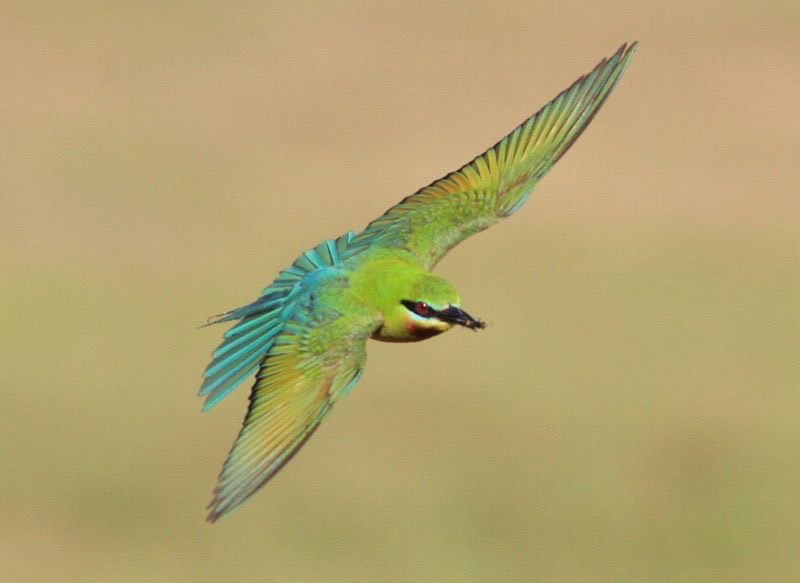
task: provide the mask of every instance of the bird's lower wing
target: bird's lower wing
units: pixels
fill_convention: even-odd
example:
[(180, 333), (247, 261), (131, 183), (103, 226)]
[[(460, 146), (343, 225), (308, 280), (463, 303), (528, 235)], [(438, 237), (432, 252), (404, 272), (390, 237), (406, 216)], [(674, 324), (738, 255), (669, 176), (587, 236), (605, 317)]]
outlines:
[(593, 71), (582, 77), (490, 149), (463, 167), (406, 198), (370, 224), (351, 244), (352, 252), (368, 247), (403, 248), (417, 256), (423, 266), (429, 269), (454, 245), (516, 211), (527, 199), (537, 182), (570, 147), (588, 125), (619, 79), (636, 48), (634, 43), (629, 46), (624, 45), (611, 57), (600, 62)]
[(303, 280), (311, 274), (338, 265), (340, 261), (340, 255), (345, 252), (353, 234), (348, 233), (334, 240), (328, 240), (305, 252), (293, 262), (291, 266), (281, 272), (256, 301), (215, 317), (208, 323), (213, 324), (239, 320), (236, 324), (224, 334), (223, 341), (213, 353), (213, 359), (204, 372), (204, 380), (199, 395), (205, 397), (204, 410), (209, 410), (218, 403), (256, 370), (287, 322), (294, 314), (295, 306), (303, 293)]
[(250, 404), (243, 426), (223, 467), (210, 505), (208, 520), (212, 522), (235, 509), (273, 477), (292, 457), (313, 433), (338, 398), (347, 393), (357, 381), (366, 360), (365, 341), (380, 322), (371, 312), (354, 311), (345, 315), (318, 309), (312, 300), (304, 305), (276, 338), (271, 350), (261, 364), (250, 398)]

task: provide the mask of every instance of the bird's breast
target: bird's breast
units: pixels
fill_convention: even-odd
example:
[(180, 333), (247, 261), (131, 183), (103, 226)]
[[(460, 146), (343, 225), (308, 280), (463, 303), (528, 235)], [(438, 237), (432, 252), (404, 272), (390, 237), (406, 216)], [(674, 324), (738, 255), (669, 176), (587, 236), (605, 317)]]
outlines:
[(424, 340), (440, 334), (448, 329), (437, 328), (419, 325), (414, 322), (409, 321), (403, 324), (402, 330), (389, 330), (386, 326), (382, 326), (375, 331), (371, 337), (376, 340), (387, 342), (414, 342)]

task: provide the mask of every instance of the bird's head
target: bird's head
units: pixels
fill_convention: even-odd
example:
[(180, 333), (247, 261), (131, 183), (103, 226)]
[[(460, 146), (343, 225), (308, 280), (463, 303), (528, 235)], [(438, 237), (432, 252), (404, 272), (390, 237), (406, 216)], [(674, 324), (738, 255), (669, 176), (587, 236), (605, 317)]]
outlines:
[(407, 281), (406, 285), (396, 286), (392, 299), (388, 304), (383, 327), (379, 332), (379, 338), (384, 340), (407, 341), (421, 340), (445, 332), (457, 324), (473, 330), (481, 329), (486, 326), (483, 322), (474, 318), (461, 308), (459, 295), (452, 285), (442, 278), (430, 273), (423, 273)]

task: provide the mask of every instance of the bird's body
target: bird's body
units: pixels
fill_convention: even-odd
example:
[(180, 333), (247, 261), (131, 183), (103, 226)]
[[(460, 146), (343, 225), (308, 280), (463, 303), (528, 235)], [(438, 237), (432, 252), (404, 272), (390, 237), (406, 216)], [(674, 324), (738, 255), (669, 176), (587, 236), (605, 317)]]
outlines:
[(464, 311), (455, 287), (430, 271), (442, 256), (457, 243), (512, 214), (524, 204), (537, 182), (581, 134), (615, 85), (636, 48), (624, 46), (575, 83), (492, 148), (468, 164), (401, 201), (358, 234), (349, 233), (308, 250), (278, 276), (255, 302), (217, 317), (212, 323), (238, 321), (225, 335), (206, 371), (200, 394), (206, 398), (204, 409), (210, 409), (258, 368), (244, 425), (225, 463), (210, 508), (209, 520), (213, 521), (239, 506), (283, 467), (312, 434), (336, 401), (352, 389), (361, 374), (366, 358), (365, 344), (368, 338), (392, 342), (420, 341), (460, 325), (476, 330), (484, 325)]

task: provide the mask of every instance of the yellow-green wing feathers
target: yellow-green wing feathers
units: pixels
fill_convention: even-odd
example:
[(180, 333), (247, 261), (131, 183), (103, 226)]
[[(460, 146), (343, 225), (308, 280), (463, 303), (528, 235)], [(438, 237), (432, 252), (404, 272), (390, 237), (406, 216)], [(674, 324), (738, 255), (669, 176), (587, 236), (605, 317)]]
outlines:
[(448, 250), (467, 237), (484, 229), (514, 212), (526, 201), (537, 182), (577, 139), (603, 104), (623, 72), (636, 47), (634, 42), (631, 46), (624, 45), (611, 57), (600, 62), (593, 71), (581, 78), (494, 146), (465, 166), (406, 198), (370, 224), (351, 244), (351, 252), (377, 247), (406, 249), (416, 256), (424, 267), (431, 268)]
[(312, 273), (340, 264), (340, 256), (345, 252), (354, 234), (349, 232), (337, 239), (325, 241), (300, 255), (291, 266), (281, 272), (256, 301), (213, 318), (209, 323), (214, 324), (238, 320), (237, 324), (227, 331), (221, 344), (214, 352), (212, 361), (205, 370), (203, 384), (198, 395), (205, 397), (204, 410), (211, 409), (255, 371), (288, 320), (293, 316), (297, 302), (307, 288), (304, 284)]
[(486, 152), (468, 164), (401, 201), (357, 235), (348, 234), (307, 251), (277, 278), (255, 302), (217, 317), (212, 323), (238, 321), (226, 334), (207, 369), (200, 395), (206, 398), (204, 409), (210, 409), (259, 367), (244, 424), (223, 467), (210, 507), (208, 519), (212, 522), (238, 507), (277, 473), (305, 443), (337, 400), (349, 391), (357, 381), (365, 363), (365, 341), (381, 323), (383, 318), (348, 295), (350, 259), (372, 249), (412, 252), (422, 267), (429, 269), (455, 244), (515, 212), (527, 199), (537, 182), (583, 132), (618, 81), (635, 49), (635, 44), (624, 46), (575, 83)]
[(313, 433), (339, 397), (349, 391), (358, 379), (365, 362), (365, 342), (380, 321), (375, 315), (357, 309), (341, 316), (336, 310), (320, 307), (311, 294), (300, 300), (302, 305), (276, 338), (270, 352), (261, 364), (250, 398), (249, 409), (240, 433), (224, 465), (211, 503), (208, 519), (212, 522), (236, 508), (260, 488), (285, 465)]

